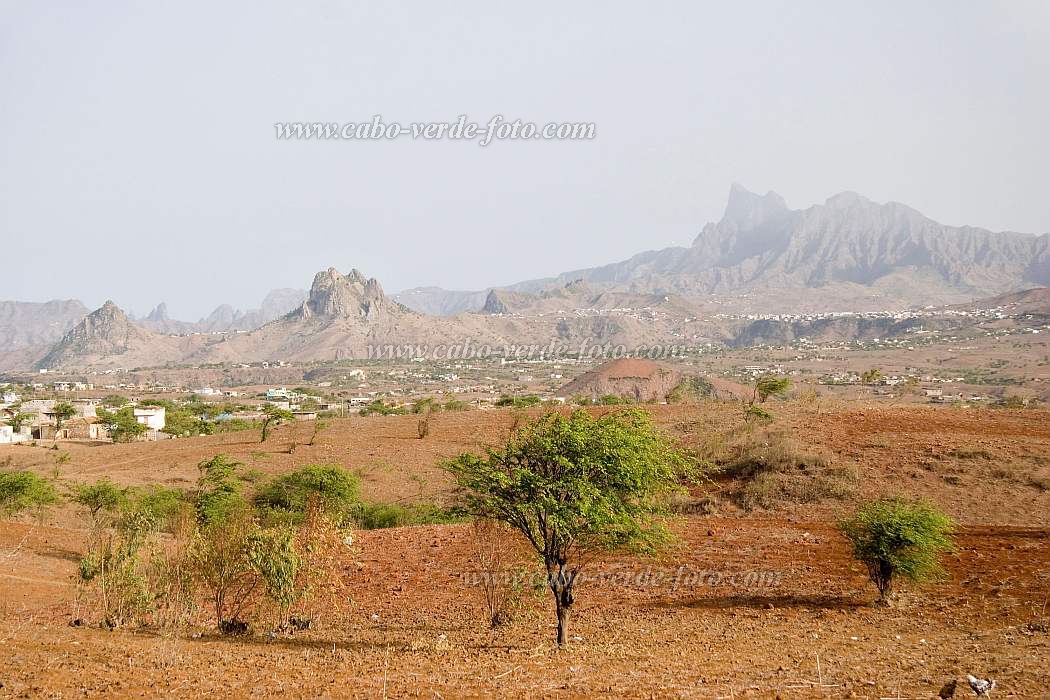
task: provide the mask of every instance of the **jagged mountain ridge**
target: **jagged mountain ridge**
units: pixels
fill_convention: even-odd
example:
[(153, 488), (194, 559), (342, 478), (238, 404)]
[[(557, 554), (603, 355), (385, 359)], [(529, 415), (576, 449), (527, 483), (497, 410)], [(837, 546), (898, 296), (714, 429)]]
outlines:
[[(597, 267), (569, 271), (553, 277), (526, 281), (504, 287), (499, 291), (538, 293), (581, 279), (598, 289), (657, 294), (678, 294), (702, 303), (714, 295), (733, 298), (732, 311), (758, 311), (873, 310), (959, 303), (1050, 283), (1050, 233), (1039, 236), (1010, 232), (997, 233), (974, 227), (945, 226), (900, 203), (878, 204), (849, 191), (803, 210), (791, 210), (777, 193), (758, 195), (734, 184), (722, 220), (706, 225), (690, 246), (643, 252), (623, 261)], [(439, 291), (433, 293), (466, 300), (476, 294)], [(409, 303), (426, 304), (420, 291)]]
[(134, 321), (143, 327), (160, 333), (184, 335), (194, 333), (208, 333), (253, 330), (288, 313), (299, 306), (307, 297), (307, 291), (298, 289), (283, 288), (271, 290), (263, 300), (259, 308), (241, 311), (225, 303), (217, 307), (207, 316), (195, 322), (182, 321), (169, 318), (166, 303), (162, 302), (146, 316)]
[[(468, 340), (473, 347), (488, 346), (498, 353), (517, 346), (547, 347), (553, 340), (569, 352), (605, 344), (635, 348), (641, 345), (697, 346), (712, 343), (734, 346), (789, 343), (804, 337), (814, 342), (897, 337), (919, 329), (960, 329), (979, 322), (953, 315), (896, 318), (891, 315), (876, 317), (847, 316), (771, 319), (720, 318), (696, 313), (695, 308), (677, 297), (594, 291), (581, 283), (535, 295), (520, 293), (513, 299), (524, 300), (526, 312), (468, 313), (449, 318), (420, 315), (387, 298), (378, 282), (355, 271), (345, 277), (332, 267), (317, 274), (307, 301), (284, 316), (252, 332), (179, 336), (160, 334), (138, 327), (112, 301), (90, 314), (60, 340), (35, 366), (50, 369), (84, 369), (156, 367), (168, 364), (202, 364), (283, 360), (297, 362), (395, 358), (374, 352), (376, 348), (449, 347)], [(1006, 297), (996, 303), (1045, 304), (1047, 289)], [(535, 304), (568, 304), (568, 309), (553, 307), (537, 312)], [(581, 299), (591, 306), (574, 309)], [(431, 359), (443, 359), (440, 355), (428, 354)]]

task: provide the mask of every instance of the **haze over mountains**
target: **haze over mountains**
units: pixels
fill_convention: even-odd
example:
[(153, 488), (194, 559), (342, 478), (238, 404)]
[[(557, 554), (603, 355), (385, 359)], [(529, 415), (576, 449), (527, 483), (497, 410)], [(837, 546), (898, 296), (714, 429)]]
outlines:
[(879, 204), (847, 192), (804, 210), (791, 210), (777, 194), (756, 195), (734, 184), (723, 220), (706, 225), (690, 247), (644, 252), (624, 261), (488, 290), (463, 292), (421, 287), (388, 297), (378, 282), (354, 270), (346, 276), (332, 268), (316, 274), (310, 292), (285, 288), (269, 293), (259, 308), (243, 312), (224, 305), (196, 323), (171, 319), (163, 303), (142, 319), (131, 318), (111, 302), (91, 313), (78, 301), (0, 302), (0, 367), (125, 367), (178, 363), (242, 362), (278, 359), (305, 361), (361, 358), (371, 346), (416, 344), (465, 339), (492, 345), (588, 341), (630, 345), (678, 340), (740, 344), (789, 340), (801, 333), (823, 337), (884, 335), (895, 330), (880, 322), (828, 320), (802, 327), (789, 323), (729, 324), (712, 320), (712, 311), (763, 313), (889, 310), (964, 303), (1050, 283), (1050, 237), (942, 225), (899, 203)]
[[(535, 292), (583, 279), (595, 288), (658, 294), (678, 294), (702, 302), (713, 295), (732, 310), (758, 312), (880, 310), (966, 302), (1024, 288), (1050, 284), (1050, 233), (1040, 236), (943, 225), (900, 203), (877, 204), (855, 193), (844, 192), (805, 210), (791, 210), (777, 193), (758, 195), (734, 184), (722, 221), (706, 225), (689, 248), (678, 247), (644, 252), (618, 263), (565, 272), (555, 277), (527, 281), (505, 287), (508, 291)], [(419, 287), (396, 296), (405, 304), (431, 313), (476, 310), (480, 292), (461, 292)]]

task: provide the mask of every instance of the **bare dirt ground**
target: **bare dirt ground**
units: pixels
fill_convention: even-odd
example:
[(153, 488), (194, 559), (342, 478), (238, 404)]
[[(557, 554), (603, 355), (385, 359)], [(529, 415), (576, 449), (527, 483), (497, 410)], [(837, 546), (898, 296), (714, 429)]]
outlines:
[[(1050, 492), (1040, 486), (1050, 475), (1050, 412), (792, 403), (771, 406), (778, 424), (808, 449), (858, 474), (857, 498), (881, 494), (923, 495), (937, 501), (962, 524), (957, 552), (947, 558), (948, 578), (930, 587), (906, 591), (893, 609), (871, 607), (875, 592), (833, 524), (853, 504), (833, 501), (744, 514), (725, 499), (716, 515), (683, 517), (676, 526), (682, 543), (656, 561), (621, 557), (597, 563), (594, 570), (618, 576), (586, 583), (580, 592), (570, 633), (578, 638), (565, 650), (556, 650), (550, 601), (539, 595), (522, 618), (494, 632), (484, 623), (479, 594), (462, 576), (471, 569), (467, 525), (403, 528), (359, 533), (346, 569), (353, 599), (308, 633), (227, 640), (201, 626), (177, 633), (71, 627), (74, 571), (84, 543), (83, 519), (66, 506), (40, 524), (28, 519), (0, 523), (0, 697), (142, 696), (436, 697), (527, 696), (699, 697), (935, 697), (943, 682), (969, 672), (998, 679), (998, 697), (1050, 698)], [(151, 444), (9, 448), (0, 459), (65, 479), (92, 481), (105, 474), (124, 484), (161, 483), (190, 486), (199, 461), (222, 451), (267, 474), (324, 461), (360, 470), (365, 497), (379, 499), (440, 499), (447, 489), (437, 460), (505, 437), (514, 419), (510, 411), (481, 411), (435, 416), (427, 439), (416, 439), (416, 416), (337, 420), (310, 448), (308, 424), (283, 427), (263, 446), (254, 432)], [(698, 446), (740, 422), (734, 406), (653, 406), (656, 422), (686, 446)], [(720, 579), (689, 577), (699, 571), (717, 572)]]

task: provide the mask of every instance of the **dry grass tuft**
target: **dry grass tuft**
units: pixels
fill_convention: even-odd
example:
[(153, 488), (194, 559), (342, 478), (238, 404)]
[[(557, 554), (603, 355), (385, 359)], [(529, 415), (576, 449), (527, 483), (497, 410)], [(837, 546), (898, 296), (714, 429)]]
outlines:
[(770, 427), (738, 430), (711, 442), (702, 452), (702, 456), (716, 465), (719, 478), (738, 482), (738, 487), (730, 497), (746, 510), (758, 508), (772, 509), (783, 503), (809, 503), (829, 499), (843, 499), (849, 497), (857, 479), (852, 470), (833, 466), (821, 455), (807, 452), (783, 430)]

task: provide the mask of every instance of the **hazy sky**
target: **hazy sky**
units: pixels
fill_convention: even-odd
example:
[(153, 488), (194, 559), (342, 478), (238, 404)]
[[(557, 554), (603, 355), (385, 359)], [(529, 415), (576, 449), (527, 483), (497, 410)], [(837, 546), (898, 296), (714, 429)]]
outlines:
[[(720, 218), (731, 182), (780, 193), (798, 209), (846, 189), (879, 201), (900, 200), (945, 223), (1040, 233), (1050, 231), (1050, 2), (697, 2), (595, 3), (178, 2), (0, 2), (0, 299), (80, 298), (92, 307), (109, 298), (139, 314), (166, 300), (174, 317), (197, 319), (222, 302), (254, 307), (271, 287), (307, 287), (317, 269), (357, 267), (393, 292), (416, 284), (478, 289), (621, 259), (644, 249), (689, 244), (704, 223)], [(379, 114), (386, 122), (487, 121), (495, 114), (536, 122), (595, 122), (592, 141), (421, 141), (277, 141), (275, 122), (361, 122)]]

